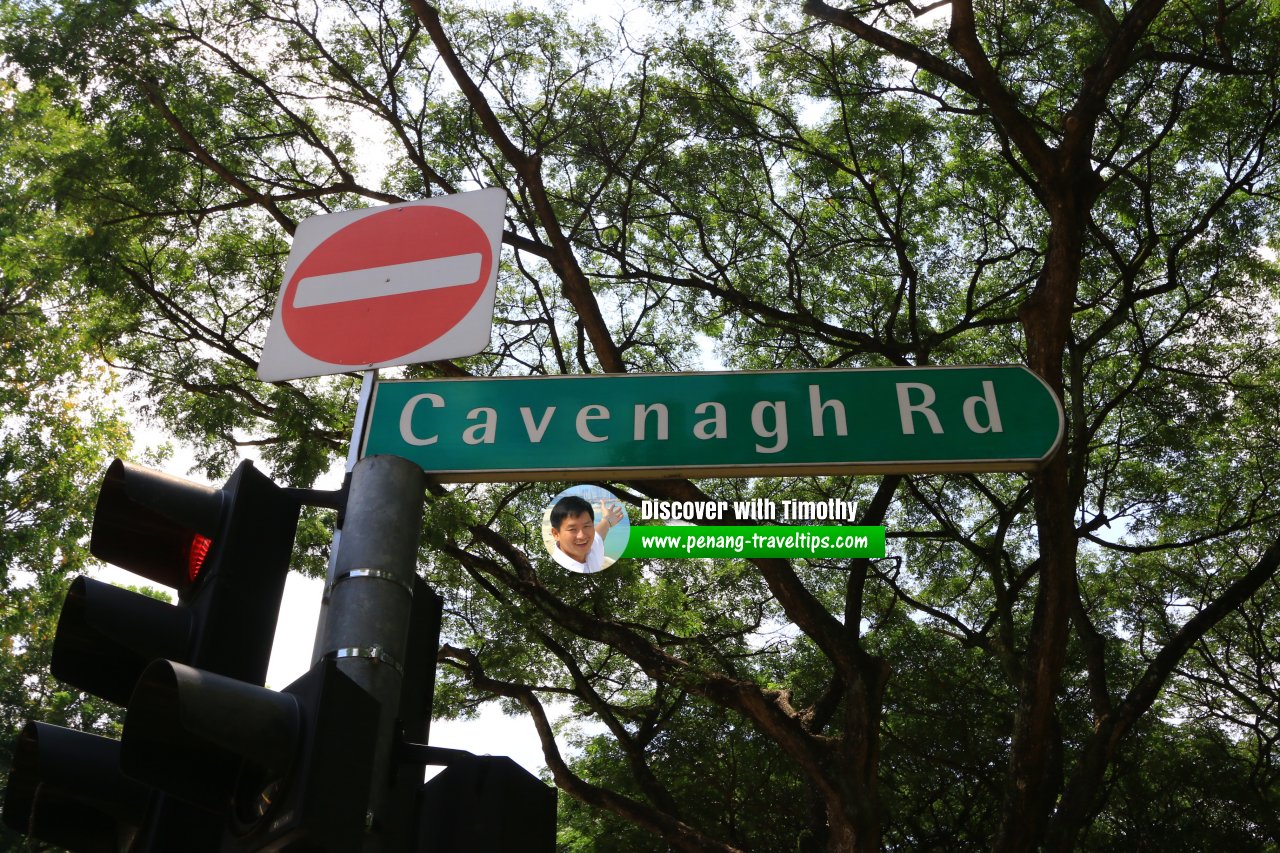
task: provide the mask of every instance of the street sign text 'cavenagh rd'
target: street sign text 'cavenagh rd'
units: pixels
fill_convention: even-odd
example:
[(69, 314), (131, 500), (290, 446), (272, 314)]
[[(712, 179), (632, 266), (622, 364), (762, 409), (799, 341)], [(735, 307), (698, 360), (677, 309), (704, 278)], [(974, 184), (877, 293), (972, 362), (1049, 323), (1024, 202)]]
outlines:
[(1057, 397), (1037, 375), (1021, 365), (834, 370), (608, 375), (390, 381), (376, 385), (362, 455), (391, 454), (410, 459), (440, 482), (598, 479), (602, 477), (749, 476), (782, 474), (1022, 471), (1035, 469), (1052, 455), (1063, 433), (1063, 413)]

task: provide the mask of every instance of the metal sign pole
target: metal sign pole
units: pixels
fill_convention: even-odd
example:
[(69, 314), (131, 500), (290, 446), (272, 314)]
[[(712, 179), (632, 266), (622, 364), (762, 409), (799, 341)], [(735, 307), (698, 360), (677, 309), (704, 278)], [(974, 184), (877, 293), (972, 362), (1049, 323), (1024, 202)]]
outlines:
[(369, 403), (378, 374), (377, 368), (363, 371), (361, 388), (346, 465), (346, 471), (350, 474), (359, 458), (360, 448), (364, 438)]
[(380, 455), (359, 459), (377, 370), (365, 371), (346, 468), (345, 505), (334, 535), (325, 592), (316, 633), (313, 660), (335, 659), (337, 668), (377, 700), (380, 709), (374, 751), (364, 842), (360, 853), (397, 853), (411, 849), (415, 803), (422, 783), (422, 768), (403, 764), (397, 752), (404, 735), (426, 741), (442, 602), (426, 583), (417, 578), (418, 547), (423, 516), (426, 475), (418, 465), (396, 456)]
[(373, 770), (364, 853), (377, 853), (402, 849), (396, 842), (404, 833), (417, 788), (395, 771), (397, 759), (395, 755), (405, 682), (415, 674), (406, 672), (406, 660), (419, 651), (408, 648), (415, 604), (415, 583), (426, 476), (422, 469), (407, 460), (386, 455), (363, 458), (354, 467), (345, 513), (344, 534), (329, 592), (328, 613), (317, 637), (320, 656), (336, 660), (338, 668), (379, 702), (380, 718), (373, 759)]
[[(363, 371), (362, 382), (345, 468), (344, 484), (349, 481), (359, 456), (367, 425), (369, 404), (378, 374), (377, 368)], [(320, 609), (313, 648), (312, 663), (318, 662), (325, 652), (321, 647), (327, 619), (331, 594), (335, 581), (338, 556), (342, 534), (341, 521), (335, 527), (331, 543), (330, 554), (325, 586)]]

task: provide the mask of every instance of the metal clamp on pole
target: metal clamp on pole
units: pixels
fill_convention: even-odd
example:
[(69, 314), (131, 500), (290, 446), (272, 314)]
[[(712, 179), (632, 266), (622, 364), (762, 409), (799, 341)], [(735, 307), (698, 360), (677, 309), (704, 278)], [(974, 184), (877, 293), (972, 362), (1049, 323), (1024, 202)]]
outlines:
[(412, 583), (407, 581), (399, 574), (383, 570), (368, 568), (358, 568), (349, 570), (337, 575), (333, 582), (333, 587), (347, 580), (367, 578), (387, 581), (401, 588), (412, 598), (413, 590)]
[(326, 653), (325, 657), (337, 660), (348, 659), (367, 659), (377, 663), (384, 664), (390, 667), (400, 674), (404, 675), (404, 669), (402, 663), (380, 646), (372, 646), (368, 647), (349, 647), (336, 649)]

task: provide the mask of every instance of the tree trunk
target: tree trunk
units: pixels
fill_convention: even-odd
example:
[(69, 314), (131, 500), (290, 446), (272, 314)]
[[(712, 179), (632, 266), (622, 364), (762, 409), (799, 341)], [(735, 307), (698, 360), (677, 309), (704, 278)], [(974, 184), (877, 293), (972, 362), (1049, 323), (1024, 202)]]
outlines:
[[(1068, 442), (1064, 441), (1050, 461), (1034, 478), (1033, 488), (1041, 564), (1035, 610), (1026, 650), (1019, 703), (1015, 716), (1001, 825), (993, 848), (999, 853), (1036, 850), (1040, 844), (1062, 782), (1061, 751), (1056, 706), (1068, 636), (1075, 585), (1077, 542), (1073, 520), (1075, 503), (1070, 488)], [(1070, 186), (1050, 202), (1050, 236), (1044, 269), (1035, 289), (1019, 313), (1028, 345), (1028, 363), (1061, 398), (1063, 391), (1063, 362), (1080, 271), (1081, 251), (1088, 206)]]
[(859, 662), (860, 678), (845, 691), (845, 733), (835, 753), (837, 782), (832, 787), (840, 793), (839, 801), (828, 803), (829, 834), (827, 848), (830, 853), (878, 853), (881, 844), (882, 818), (879, 796), (880, 727), (884, 693), (890, 667), (882, 658), (861, 654)]

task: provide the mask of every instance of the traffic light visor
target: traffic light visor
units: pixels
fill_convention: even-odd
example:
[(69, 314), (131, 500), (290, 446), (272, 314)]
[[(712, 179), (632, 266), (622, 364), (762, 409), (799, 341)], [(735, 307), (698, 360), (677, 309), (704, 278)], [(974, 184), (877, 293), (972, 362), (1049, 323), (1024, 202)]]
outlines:
[(215, 812), (229, 804), (238, 777), (267, 780), (252, 792), (256, 796), (273, 781), (286, 778), (296, 756), (301, 730), (299, 702), (295, 697), (168, 660), (156, 660), (142, 672), (129, 702), (122, 735), (121, 766), (128, 775), (196, 806)]
[(188, 652), (192, 627), (191, 612), (148, 596), (80, 576), (69, 587), (58, 622), (52, 650), (51, 671), (54, 676), (84, 690), (118, 704), (126, 704), (142, 671), (156, 658), (184, 659)]
[(224, 494), (222, 490), (190, 482), (159, 472), (125, 463), (117, 458), (108, 469), (100, 491), (94, 518), (90, 549), (95, 557), (161, 584), (183, 591), (193, 584), (212, 539), (217, 537), (223, 514)]
[(150, 794), (145, 787), (124, 775), (119, 768), (119, 741), (42, 723), (29, 722), (14, 745), (13, 767), (5, 790), (4, 823), (13, 829), (49, 843), (79, 851), (100, 851), (110, 853), (126, 848), (139, 827)]

